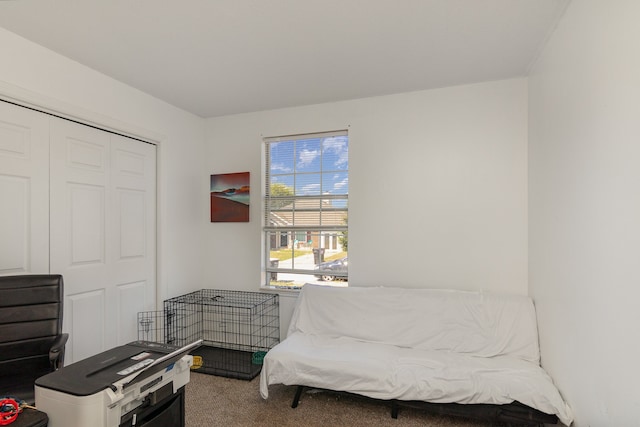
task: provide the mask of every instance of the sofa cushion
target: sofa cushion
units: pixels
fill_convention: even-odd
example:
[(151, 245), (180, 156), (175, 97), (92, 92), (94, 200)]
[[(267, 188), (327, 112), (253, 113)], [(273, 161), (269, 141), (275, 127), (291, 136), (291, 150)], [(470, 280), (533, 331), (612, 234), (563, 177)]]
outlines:
[(338, 288), (306, 284), (299, 297), (289, 328), (289, 334), (297, 332), (334, 337), (347, 337), (365, 342), (380, 343), (425, 350), (447, 351), (485, 357), (507, 355), (539, 364), (540, 358), (535, 310), (532, 300), (525, 296), (446, 290), (392, 288), (376, 287), (368, 288), (360, 287)]
[(260, 390), (263, 398), (268, 398), (268, 384), (303, 385), (319, 388), (350, 392), (377, 399), (389, 399), (426, 401), (436, 403), (489, 404), (507, 404), (516, 401), (549, 414), (556, 414), (564, 423), (570, 423), (572, 415), (550, 378), (542, 368), (536, 364), (512, 356), (497, 356), (489, 358), (451, 352), (415, 349), (379, 343), (372, 343), (344, 337), (331, 337), (298, 333), (293, 333), (282, 342), (268, 352), (265, 358), (260, 381)]

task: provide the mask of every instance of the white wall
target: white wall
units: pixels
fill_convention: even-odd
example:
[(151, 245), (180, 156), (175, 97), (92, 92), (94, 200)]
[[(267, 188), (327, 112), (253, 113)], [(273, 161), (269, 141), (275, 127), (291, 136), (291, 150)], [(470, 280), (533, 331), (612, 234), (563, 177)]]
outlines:
[(27, 99), (36, 104), (43, 104), (96, 124), (108, 123), (114, 128), (126, 128), (130, 134), (156, 138), (160, 141), (158, 166), (159, 178), (159, 217), (160, 237), (159, 241), (160, 297), (164, 298), (202, 287), (202, 267), (204, 256), (201, 233), (206, 221), (206, 192), (202, 192), (202, 184), (207, 182), (207, 177), (202, 175), (204, 146), (204, 120), (169, 105), (0, 28), (0, 51), (4, 55), (0, 72), (0, 96)]
[(575, 413), (577, 426), (637, 426), (640, 413), (640, 309), (640, 132), (640, 1), (622, 1), (581, 0), (572, 2), (530, 76), (529, 135), (530, 229), (529, 290), (537, 305), (543, 365), (552, 376)]
[(251, 171), (251, 223), (211, 223), (207, 230), (207, 283), (215, 287), (256, 290), (260, 284), (262, 163), (261, 154), (262, 137), (348, 128), (350, 137), (350, 198), (349, 202), (350, 250), (350, 286), (379, 285), (413, 287), (438, 287), (527, 293), (527, 83), (525, 78), (487, 83), (208, 119), (207, 124), (207, 174)]

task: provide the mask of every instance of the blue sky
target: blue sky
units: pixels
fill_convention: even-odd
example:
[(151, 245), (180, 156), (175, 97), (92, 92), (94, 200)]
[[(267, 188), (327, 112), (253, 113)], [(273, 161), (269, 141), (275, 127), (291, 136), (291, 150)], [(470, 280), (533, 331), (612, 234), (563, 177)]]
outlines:
[(296, 195), (344, 194), (348, 194), (348, 136), (335, 136), (333, 137), (304, 139), (271, 143), (270, 147), (271, 155), (271, 181), (280, 183), (293, 187), (293, 172), (297, 173), (296, 190)]

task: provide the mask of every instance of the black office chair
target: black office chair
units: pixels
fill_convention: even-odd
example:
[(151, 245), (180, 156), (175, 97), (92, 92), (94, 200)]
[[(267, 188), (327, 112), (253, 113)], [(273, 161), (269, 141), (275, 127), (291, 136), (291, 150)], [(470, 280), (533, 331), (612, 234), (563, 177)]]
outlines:
[(23, 275), (0, 277), (0, 397), (7, 396), (17, 397), (32, 404), (34, 400), (34, 383), (36, 379), (63, 366), (64, 358), (64, 349), (69, 334), (62, 334), (63, 298), (63, 279), (61, 275)]

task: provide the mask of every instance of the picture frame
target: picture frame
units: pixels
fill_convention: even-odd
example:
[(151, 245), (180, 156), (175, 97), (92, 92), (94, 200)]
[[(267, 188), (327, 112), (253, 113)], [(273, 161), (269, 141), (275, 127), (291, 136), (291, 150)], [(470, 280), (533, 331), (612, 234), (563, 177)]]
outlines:
[(210, 184), (211, 222), (249, 222), (250, 216), (250, 172), (240, 172), (236, 173), (214, 174), (210, 175)]

